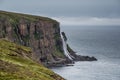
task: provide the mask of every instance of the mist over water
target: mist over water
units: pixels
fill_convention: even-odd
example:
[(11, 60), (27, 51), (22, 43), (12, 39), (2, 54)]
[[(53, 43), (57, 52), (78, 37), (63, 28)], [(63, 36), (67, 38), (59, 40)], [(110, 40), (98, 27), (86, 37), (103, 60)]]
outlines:
[(68, 39), (68, 42), (71, 47), (77, 52), (77, 54), (83, 55), (94, 56), (98, 59), (98, 61), (90, 62), (76, 62), (74, 65), (74, 66), (65, 67), (53, 68), (54, 72), (58, 73), (59, 74), (68, 80), (120, 80), (120, 36), (120, 26), (61, 26), (61, 31), (63, 31), (65, 32)]

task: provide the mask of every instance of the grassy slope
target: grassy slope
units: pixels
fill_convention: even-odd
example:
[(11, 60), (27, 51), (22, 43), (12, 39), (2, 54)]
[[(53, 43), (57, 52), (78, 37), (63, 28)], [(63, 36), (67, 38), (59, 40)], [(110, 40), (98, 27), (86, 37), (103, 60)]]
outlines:
[(17, 45), (14, 43), (8, 41), (4, 39), (0, 39), (0, 80), (65, 80), (50, 70), (46, 68), (32, 60), (32, 52), (30, 48), (18, 45)]

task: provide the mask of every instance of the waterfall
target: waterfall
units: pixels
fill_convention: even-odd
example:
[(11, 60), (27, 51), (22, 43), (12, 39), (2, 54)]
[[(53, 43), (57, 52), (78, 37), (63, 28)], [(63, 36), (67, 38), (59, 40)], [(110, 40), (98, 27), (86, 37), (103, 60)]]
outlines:
[(66, 56), (67, 57), (71, 60), (73, 60), (70, 54), (67, 49), (67, 46), (66, 41), (65, 41), (63, 36), (61, 32), (62, 43), (63, 41), (63, 47), (64, 53)]

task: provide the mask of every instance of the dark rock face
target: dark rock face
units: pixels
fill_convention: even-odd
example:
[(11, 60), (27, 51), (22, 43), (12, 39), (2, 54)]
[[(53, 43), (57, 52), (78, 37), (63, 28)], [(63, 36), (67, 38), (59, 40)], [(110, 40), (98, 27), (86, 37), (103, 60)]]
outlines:
[(0, 38), (6, 38), (11, 41), (25, 46), (31, 47), (35, 54), (34, 53), (34, 58), (38, 61), (40, 61), (44, 63), (44, 64), (51, 63), (66, 61), (67, 59), (64, 54), (63, 52), (62, 41), (60, 35), (60, 29), (59, 24), (58, 22), (48, 18), (32, 16), (23, 14), (19, 14), (6, 12), (0, 11)]
[(61, 32), (65, 41), (67, 41), (67, 38), (64, 32)]

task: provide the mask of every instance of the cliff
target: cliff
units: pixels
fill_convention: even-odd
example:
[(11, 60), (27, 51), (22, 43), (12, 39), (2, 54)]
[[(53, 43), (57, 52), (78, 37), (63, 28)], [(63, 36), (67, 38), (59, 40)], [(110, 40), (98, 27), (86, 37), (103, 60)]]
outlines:
[(38, 62), (39, 61), (43, 62), (44, 65), (55, 63), (62, 63), (68, 60), (64, 54), (63, 52), (62, 39), (61, 41), (60, 30), (59, 23), (56, 21), (46, 17), (44, 17), (29, 15), (16, 13), (1, 11), (0, 12), (0, 38), (6, 38), (11, 41), (21, 45), (31, 47), (34, 53), (34, 60), (35, 58)]
[(45, 17), (30, 15), (26, 14), (14, 13), (10, 12), (0, 11), (0, 38), (3, 38), (1, 39), (0, 40), (0, 80), (11, 80), (15, 79), (20, 80), (30, 80), (64, 80), (64, 79), (50, 70), (44, 67), (44, 66), (49, 67), (54, 66), (58, 66), (65, 65), (69, 63), (74, 63), (74, 61), (91, 61), (98, 60), (94, 57), (84, 56), (78, 55), (71, 49), (67, 43), (67, 38), (64, 32), (61, 33), (60, 31), (59, 22), (56, 21), (52, 19)]
[[(0, 11), (0, 38), (5, 38), (9, 40), (14, 43), (29, 47), (32, 49), (33, 53), (34, 53), (32, 58), (38, 62), (42, 62), (45, 66), (51, 66), (62, 65), (68, 63), (72, 63), (74, 61), (93, 61), (97, 59), (93, 57), (83, 56), (77, 55), (66, 43), (67, 42), (67, 38), (65, 34), (60, 32), (59, 22), (58, 22), (55, 20), (45, 17), (30, 15), (26, 14), (14, 13), (10, 12)], [(64, 38), (64, 40), (63, 40), (61, 36), (65, 37)], [(64, 46), (67, 46), (65, 50), (64, 47)], [(65, 45), (63, 45), (64, 43), (65, 42)], [(66, 55), (65, 53), (66, 51)], [(70, 58), (71, 56), (71, 60)]]
[(5, 39), (0, 39), (0, 80), (64, 80), (64, 79), (56, 74), (50, 70), (44, 67), (42, 64), (38, 63), (32, 59), (34, 53), (32, 52), (31, 48), (19, 45), (16, 44)]

